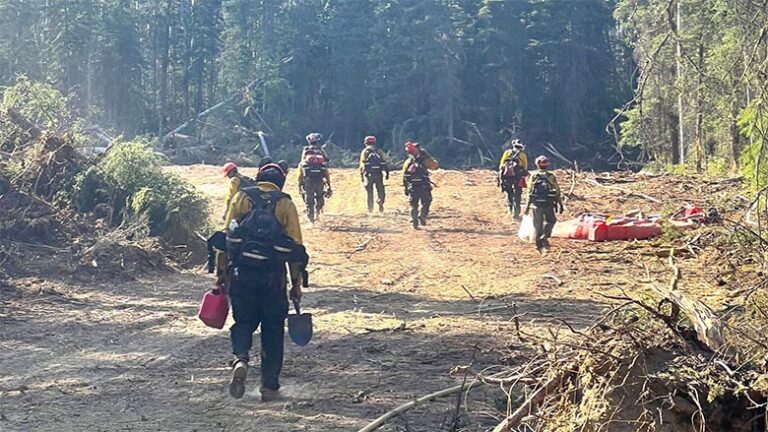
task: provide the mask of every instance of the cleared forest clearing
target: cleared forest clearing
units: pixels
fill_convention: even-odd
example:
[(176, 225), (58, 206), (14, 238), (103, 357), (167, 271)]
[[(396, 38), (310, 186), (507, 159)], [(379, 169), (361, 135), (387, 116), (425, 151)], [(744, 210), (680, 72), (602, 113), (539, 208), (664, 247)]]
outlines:
[[(356, 170), (333, 170), (335, 194), (315, 227), (302, 226), (310, 255), (310, 288), (305, 291), (304, 308), (315, 315), (315, 340), (304, 349), (288, 344), (283, 380), (289, 401), (265, 404), (258, 401), (254, 375), (245, 398), (235, 402), (227, 396), (229, 345), (227, 332), (208, 329), (195, 318), (197, 303), (214, 280), (196, 271), (135, 274), (136, 280), (123, 282), (103, 277), (76, 280), (58, 273), (14, 278), (10, 285), (0, 287), (0, 429), (12, 431), (65, 431), (96, 430), (353, 431), (405, 401), (460, 383), (463, 377), (448, 374), (454, 366), (471, 364), (478, 370), (501, 364), (512, 366), (529, 361), (531, 347), (518, 339), (517, 322), (526, 335), (560, 334), (565, 320), (576, 329), (584, 329), (615, 303), (602, 296), (629, 293), (642, 297), (647, 291), (645, 263), (654, 279), (666, 284), (671, 275), (663, 250), (668, 239), (641, 242), (595, 243), (554, 240), (551, 252), (544, 257), (516, 239), (517, 224), (510, 221), (491, 171), (437, 171), (433, 217), (425, 230), (413, 231), (409, 226), (398, 175), (389, 180), (387, 212), (369, 216)], [(565, 218), (583, 211), (670, 210), (686, 201), (703, 205), (731, 192), (732, 184), (666, 176), (652, 177), (634, 176), (635, 183), (621, 183), (621, 190), (601, 188), (585, 180), (592, 175), (559, 172), (560, 182), (568, 198)], [(719, 310), (741, 280), (722, 275), (711, 260), (711, 247), (683, 256), (677, 262), (682, 272), (679, 291)], [(472, 391), (468, 397), (468, 411), (461, 410), (461, 425), (467, 430), (486, 430), (495, 426), (503, 415), (507, 399), (489, 387)], [(444, 399), (405, 414), (381, 430), (437, 430), (453, 421), (456, 399)], [(211, 198), (215, 217), (221, 214), (225, 183), (218, 167), (198, 165), (167, 168), (185, 177)], [(625, 191), (634, 190), (663, 201), (661, 205)], [(289, 180), (287, 190), (299, 202), (295, 181)], [(44, 261), (50, 250), (38, 253)]]

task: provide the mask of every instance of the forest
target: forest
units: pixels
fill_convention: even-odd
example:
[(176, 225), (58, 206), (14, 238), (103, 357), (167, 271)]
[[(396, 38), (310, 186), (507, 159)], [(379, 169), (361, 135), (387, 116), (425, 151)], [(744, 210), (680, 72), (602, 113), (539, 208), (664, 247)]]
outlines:
[(235, 100), (183, 130), (180, 145), (232, 153), (252, 150), (259, 142), (256, 131), (267, 133), (276, 146), (293, 150), (309, 131), (318, 131), (343, 149), (357, 149), (364, 134), (380, 135), (386, 149), (398, 149), (404, 139), (417, 139), (461, 163), (470, 158), (495, 158), (503, 142), (515, 136), (534, 142), (552, 142), (572, 155), (587, 154), (609, 159), (614, 141), (603, 131), (615, 109), (631, 97), (634, 63), (630, 50), (613, 17), (615, 2), (602, 0), (571, 2), (564, 1), (346, 0), (335, 1), (173, 0), (129, 1), (115, 0), (49, 0), (43, 1), (1, 0), (0, 9), (0, 82), (11, 86), (21, 75), (32, 81), (49, 83), (63, 93), (74, 116), (121, 136), (149, 135), (161, 138), (215, 104), (235, 96)]
[[(495, 158), (505, 140), (521, 138), (538, 148), (551, 143), (569, 158), (593, 165), (622, 162), (625, 152), (632, 161), (691, 164), (698, 171), (710, 166), (736, 168), (743, 151), (759, 134), (766, 77), (766, 4), (757, 0), (332, 0), (257, 1), (253, 0), (47, 0), (43, 1), (1, 0), (0, 11), (0, 83), (11, 86), (20, 77), (51, 84), (65, 95), (67, 105), (76, 117), (122, 136), (149, 135), (160, 138), (164, 146), (201, 147), (207, 153), (249, 153), (260, 144), (258, 132), (268, 134), (273, 145), (291, 154), (310, 130), (319, 132), (342, 149), (357, 149), (364, 134), (379, 135), (388, 150), (397, 150), (405, 139), (419, 140), (455, 162), (481, 164)], [(173, 135), (167, 135), (191, 119), (187, 127)], [(209, 113), (198, 116), (223, 101), (230, 101)]]

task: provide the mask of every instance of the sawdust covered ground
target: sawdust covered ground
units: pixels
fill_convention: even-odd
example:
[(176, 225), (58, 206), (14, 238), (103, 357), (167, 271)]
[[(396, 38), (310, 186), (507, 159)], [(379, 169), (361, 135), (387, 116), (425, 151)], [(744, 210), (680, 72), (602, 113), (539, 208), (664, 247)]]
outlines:
[[(354, 431), (400, 403), (461, 382), (447, 373), (453, 366), (473, 362), (476, 369), (521, 361), (523, 355), (507, 305), (514, 305), (524, 328), (532, 332), (556, 325), (553, 317), (563, 318), (576, 327), (587, 326), (609, 303), (599, 294), (642, 291), (645, 262), (660, 281), (667, 278), (664, 259), (656, 256), (657, 245), (650, 242), (599, 244), (554, 240), (552, 251), (545, 257), (516, 239), (517, 224), (507, 215), (491, 171), (438, 171), (434, 177), (437, 187), (429, 226), (417, 232), (410, 229), (399, 175), (389, 180), (386, 213), (366, 214), (364, 193), (355, 170), (333, 170), (335, 194), (317, 225), (302, 227), (312, 260), (304, 307), (315, 316), (315, 340), (304, 349), (288, 344), (282, 384), (289, 401), (261, 404), (255, 391), (258, 373), (254, 368), (246, 398), (236, 402), (227, 396), (228, 332), (208, 329), (195, 319), (197, 302), (213, 281), (209, 276), (195, 272), (143, 277), (127, 283), (104, 280), (84, 284), (56, 274), (18, 278), (0, 289), (0, 431), (213, 431)], [(657, 197), (661, 205), (621, 191), (597, 187), (580, 174), (571, 192), (572, 176), (559, 172), (562, 187), (569, 196), (567, 217), (584, 210), (619, 211), (634, 209), (665, 211), (684, 200), (712, 201), (729, 188), (667, 177), (637, 178), (638, 182), (617, 185)], [(455, 401), (446, 399), (412, 411), (381, 430), (438, 430), (453, 417)], [(680, 288), (717, 306), (729, 286), (714, 288), (720, 276), (704, 267), (702, 259), (681, 260), (685, 283)], [(472, 391), (468, 399), (470, 415), (462, 410), (462, 425), (468, 430), (485, 430), (495, 425), (506, 401), (489, 390)], [(226, 186), (218, 167), (200, 165), (168, 168), (190, 180), (212, 199), (215, 216), (222, 215), (221, 200)], [(303, 210), (293, 178), (286, 189)]]

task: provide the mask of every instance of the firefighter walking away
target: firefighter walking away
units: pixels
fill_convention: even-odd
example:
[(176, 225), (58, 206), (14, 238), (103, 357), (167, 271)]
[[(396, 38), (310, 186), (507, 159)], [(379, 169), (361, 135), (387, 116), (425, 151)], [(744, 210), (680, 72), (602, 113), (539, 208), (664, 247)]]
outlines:
[(376, 188), (378, 211), (383, 213), (386, 195), (385, 190), (384, 179), (388, 180), (390, 174), (388, 164), (385, 158), (383, 151), (377, 147), (377, 141), (375, 136), (365, 136), (364, 143), (365, 148), (362, 151), (360, 156), (359, 167), (361, 179), (367, 194), (367, 208), (369, 213), (374, 210), (374, 188)]
[(545, 253), (549, 248), (549, 238), (551, 237), (554, 226), (557, 220), (555, 212), (563, 213), (564, 207), (562, 200), (561, 191), (556, 178), (554, 174), (548, 170), (550, 163), (548, 157), (541, 155), (534, 161), (538, 170), (532, 174), (529, 181), (530, 189), (528, 203), (525, 212), (527, 216), (531, 208), (533, 208), (533, 222), (535, 233), (535, 239), (537, 250), (541, 253)]
[(522, 190), (526, 187), (526, 178), (529, 174), (527, 169), (528, 163), (528, 157), (525, 151), (525, 147), (520, 140), (512, 140), (510, 148), (504, 151), (499, 163), (499, 168), (497, 180), (497, 184), (505, 194), (509, 211), (515, 219), (520, 219), (521, 211)]
[(287, 282), (291, 281), (290, 298), (297, 303), (301, 299), (302, 271), (308, 260), (302, 241), (302, 235), (296, 208), (288, 195), (282, 192), (287, 172), (287, 163), (269, 164), (260, 167), (255, 186), (242, 188), (232, 199), (226, 212), (226, 249), (217, 255), (217, 288), (228, 294), (234, 319), (230, 332), (232, 351), (234, 356), (229, 392), (232, 397), (238, 399), (244, 395), (254, 332), (260, 327), (261, 369), (260, 391), (263, 401), (281, 399), (279, 378), (283, 366), (284, 352), (284, 328), (288, 310)]
[(329, 160), (327, 155), (320, 146), (322, 135), (318, 133), (310, 133), (306, 138), (308, 145), (304, 147), (299, 165), (299, 169), (298, 180), (300, 192), (305, 203), (307, 215), (311, 223), (314, 222), (322, 211), (324, 207), (326, 198), (330, 198), (332, 194), (331, 179), (328, 167)]
[(435, 170), (439, 168), (438, 162), (425, 150), (420, 147), (418, 143), (407, 141), (405, 144), (405, 150), (408, 156), (403, 165), (403, 182), (405, 195), (409, 197), (411, 220), (412, 225), (414, 229), (419, 229), (420, 226), (426, 225), (429, 214), (432, 201), (432, 192), (433, 184), (430, 179), (430, 174), (429, 170)]

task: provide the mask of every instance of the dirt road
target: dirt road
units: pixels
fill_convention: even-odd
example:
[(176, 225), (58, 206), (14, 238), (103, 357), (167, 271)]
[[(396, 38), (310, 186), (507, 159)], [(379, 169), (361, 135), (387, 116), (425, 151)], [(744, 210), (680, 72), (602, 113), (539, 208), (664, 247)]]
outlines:
[[(439, 171), (432, 218), (424, 231), (411, 230), (398, 175), (390, 179), (386, 213), (367, 215), (363, 190), (353, 170), (334, 170), (335, 193), (320, 221), (314, 227), (303, 226), (311, 258), (310, 288), (305, 291), (305, 309), (315, 315), (315, 340), (302, 349), (288, 343), (283, 382), (289, 401), (265, 404), (258, 401), (256, 369), (245, 397), (237, 402), (227, 397), (228, 332), (208, 329), (194, 318), (201, 294), (212, 285), (212, 278), (196, 271), (159, 276), (136, 275), (137, 281), (74, 282), (62, 275), (18, 279), (0, 301), (0, 431), (353, 431), (397, 405), (461, 381), (447, 374), (453, 366), (473, 362), (478, 369), (502, 363), (515, 363), (521, 354), (506, 304), (515, 304), (525, 326), (544, 325), (548, 316), (563, 317), (576, 326), (586, 325), (605, 307), (602, 291), (636, 288), (642, 273), (633, 256), (604, 245), (554, 241), (551, 253), (543, 258), (530, 246), (516, 241), (516, 225), (507, 214), (490, 171)], [(409, 413), (381, 430), (435, 431), (452, 420), (456, 400), (446, 399)], [(493, 426), (506, 401), (487, 397), (491, 390), (477, 390), (467, 398), (472, 414), (462, 411), (461, 422), (465, 430), (481, 431)], [(646, 201), (609, 192), (595, 194), (586, 186), (577, 187), (569, 204), (571, 214), (598, 205), (608, 211), (650, 206)], [(219, 216), (225, 183), (216, 166), (170, 167), (194, 183), (215, 202), (214, 214)], [(667, 199), (688, 193), (684, 185), (669, 188)], [(300, 202), (293, 180), (287, 190)], [(569, 178), (562, 178), (564, 190), (569, 190)]]

